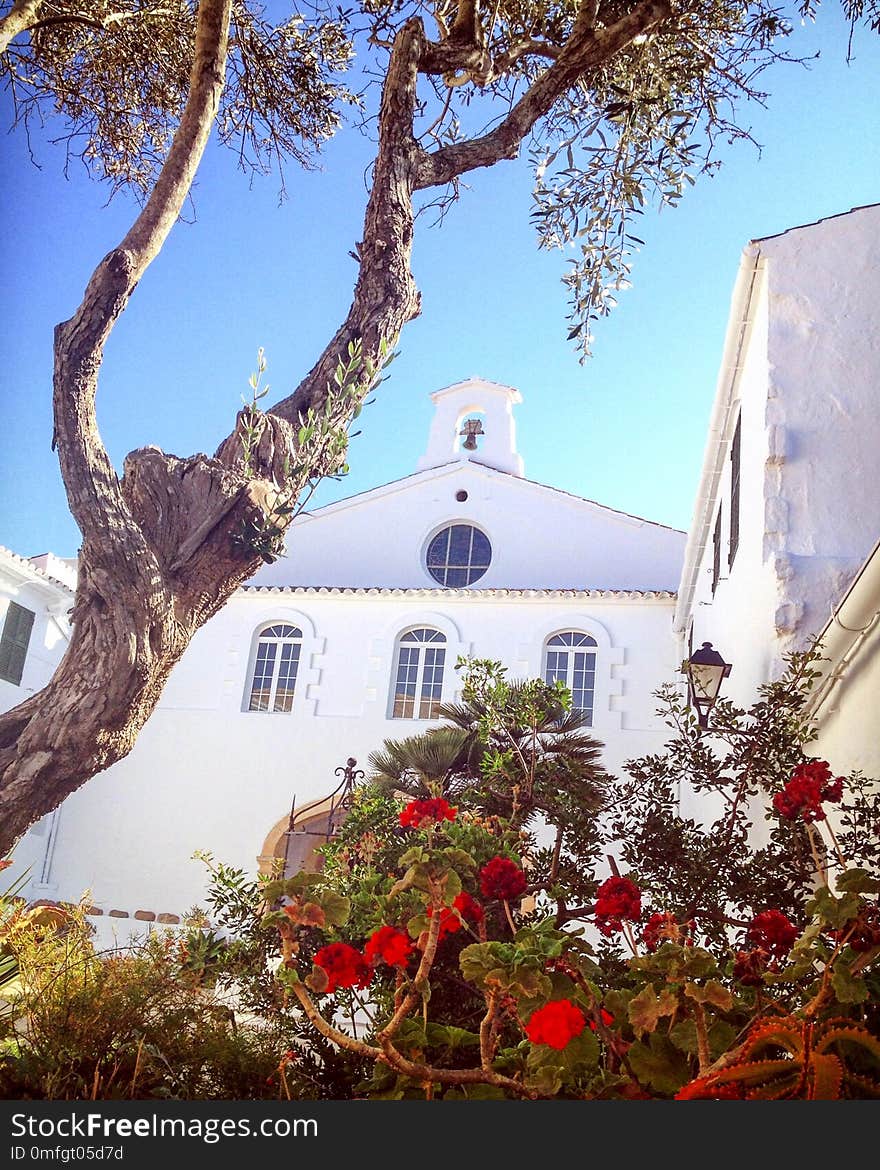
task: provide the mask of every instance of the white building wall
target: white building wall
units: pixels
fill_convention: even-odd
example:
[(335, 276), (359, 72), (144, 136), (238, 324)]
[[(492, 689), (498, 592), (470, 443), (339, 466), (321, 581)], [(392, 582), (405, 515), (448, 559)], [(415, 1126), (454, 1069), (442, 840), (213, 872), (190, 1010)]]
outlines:
[[(868, 207), (752, 243), (744, 251), (734, 295), (702, 478), (689, 537), (675, 623), (683, 657), (692, 624), (694, 647), (708, 639), (734, 668), (722, 692), (746, 707), (755, 699), (758, 684), (781, 674), (784, 653), (801, 648), (821, 631), (840, 596), (876, 540), (880, 513), (880, 478), (873, 472), (878, 444), (878, 379), (880, 341), (875, 309), (880, 300), (880, 207)], [(729, 446), (739, 410), (743, 412), (740, 543), (732, 569), (727, 568), (730, 506)], [(711, 536), (719, 501), (724, 515), (721, 578), (713, 597), (711, 589)]]
[[(585, 629), (597, 638), (599, 667), (594, 732), (606, 745), (605, 766), (617, 771), (628, 758), (659, 749), (667, 732), (656, 716), (652, 692), (663, 678), (673, 678), (676, 662), (670, 630), (673, 599), (669, 596), (513, 595), (437, 590), (421, 593), (246, 590), (235, 597), (195, 638), (130, 756), (67, 799), (53, 862), (61, 899), (76, 900), (87, 890), (100, 910), (127, 913), (136, 929), (135, 912), (181, 914), (204, 899), (204, 868), (190, 857), (196, 849), (208, 849), (219, 859), (253, 872), (270, 828), (287, 815), (295, 795), (297, 807), (326, 795), (339, 781), (333, 772), (353, 755), (362, 767), (386, 737), (402, 737), (433, 726), (429, 721), (388, 718), (397, 634), (416, 623), (434, 625), (448, 635), (443, 700), (456, 699), (459, 680), (453, 666), (457, 653), (502, 659), (514, 678), (541, 674), (543, 641), (551, 633), (570, 628)], [(289, 714), (245, 711), (252, 633), (268, 620), (291, 620), (303, 629), (305, 640), (293, 708)]]
[[(13, 601), (35, 614), (20, 684), (0, 679), (0, 711), (10, 710), (43, 688), (50, 680), (68, 644), (70, 631), (68, 613), (73, 603), (73, 577), (68, 566), (51, 555), (30, 559), (20, 557), (0, 547), (0, 631), (5, 621), (9, 602)], [(53, 849), (61, 816), (57, 810), (40, 820), (18, 844), (13, 852), (13, 866), (4, 872), (5, 888), (10, 888), (22, 875), (29, 874), (30, 896), (34, 899), (54, 896), (54, 889), (48, 881), (47, 863)]]

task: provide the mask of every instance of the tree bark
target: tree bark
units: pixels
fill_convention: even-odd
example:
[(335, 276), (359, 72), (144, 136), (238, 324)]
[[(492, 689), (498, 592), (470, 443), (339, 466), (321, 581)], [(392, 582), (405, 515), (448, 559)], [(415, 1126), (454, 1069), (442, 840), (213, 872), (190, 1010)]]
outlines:
[(12, 40), (21, 33), (33, 27), (37, 21), (43, 0), (15, 0), (13, 6), (7, 14), (0, 19), (0, 54), (5, 52)]

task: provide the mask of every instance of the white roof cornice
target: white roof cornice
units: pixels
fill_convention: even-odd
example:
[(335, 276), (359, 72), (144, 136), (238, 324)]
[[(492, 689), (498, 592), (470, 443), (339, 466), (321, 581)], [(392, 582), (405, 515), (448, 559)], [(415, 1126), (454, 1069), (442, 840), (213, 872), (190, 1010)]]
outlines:
[(506, 598), (547, 600), (568, 599), (597, 599), (643, 601), (657, 600), (667, 602), (676, 598), (676, 592), (665, 590), (569, 589), (528, 589), (506, 588), (484, 589), (462, 588), (443, 588), (312, 586), (244, 585), (238, 590), (238, 594), (270, 593), (291, 595), (401, 597), (422, 598), (426, 597), (478, 601), (495, 601)]
[(4, 546), (0, 546), (0, 565), (9, 575), (23, 583), (39, 586), (55, 595), (63, 594), (65, 598), (73, 597), (75, 591), (70, 585), (45, 571), (30, 559), (20, 556)]

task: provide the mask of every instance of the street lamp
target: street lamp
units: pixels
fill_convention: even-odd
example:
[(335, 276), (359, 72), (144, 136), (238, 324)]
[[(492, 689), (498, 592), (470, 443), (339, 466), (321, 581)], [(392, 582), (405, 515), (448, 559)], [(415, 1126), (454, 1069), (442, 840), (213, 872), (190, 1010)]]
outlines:
[(683, 663), (681, 670), (687, 676), (690, 702), (697, 710), (698, 722), (701, 728), (707, 728), (709, 715), (717, 700), (722, 681), (730, 675), (731, 667), (713, 647), (711, 642), (704, 642), (699, 650), (693, 652), (690, 658)]

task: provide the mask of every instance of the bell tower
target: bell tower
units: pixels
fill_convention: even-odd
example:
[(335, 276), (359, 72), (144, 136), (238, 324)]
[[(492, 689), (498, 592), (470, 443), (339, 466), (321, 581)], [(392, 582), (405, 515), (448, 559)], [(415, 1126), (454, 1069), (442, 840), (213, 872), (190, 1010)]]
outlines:
[(474, 462), (520, 477), (524, 475), (523, 461), (516, 448), (516, 431), (512, 408), (523, 400), (516, 389), (476, 378), (472, 378), (431, 393), (435, 408), (426, 451), (417, 464), (418, 471), (441, 466), (457, 460)]

